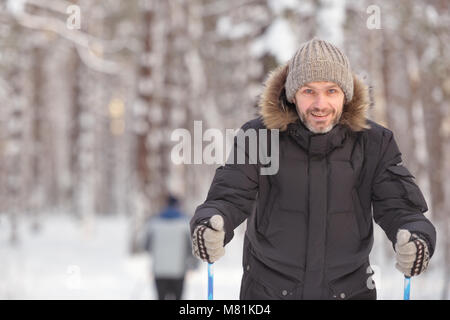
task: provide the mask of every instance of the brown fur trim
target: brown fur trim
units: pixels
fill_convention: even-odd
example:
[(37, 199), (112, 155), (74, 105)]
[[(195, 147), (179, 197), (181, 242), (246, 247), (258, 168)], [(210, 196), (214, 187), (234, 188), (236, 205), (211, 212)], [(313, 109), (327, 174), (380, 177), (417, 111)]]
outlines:
[[(259, 113), (262, 117), (265, 126), (269, 129), (278, 129), (285, 132), (288, 124), (293, 123), (298, 120), (298, 115), (296, 111), (285, 107), (280, 101), (280, 96), (283, 90), (288, 71), (288, 65), (284, 65), (279, 67), (270, 73), (265, 82), (265, 87), (261, 95), (259, 103)], [(367, 122), (367, 111), (370, 104), (368, 90), (367, 86), (353, 73), (354, 88), (354, 92), (352, 100), (344, 105), (343, 112), (339, 123), (346, 125), (353, 131), (359, 131), (370, 128)]]
[(282, 92), (287, 75), (288, 69), (288, 65), (279, 67), (270, 73), (265, 83), (265, 88), (261, 96), (259, 104), (259, 113), (262, 117), (265, 126), (269, 129), (280, 129), (281, 131), (285, 131), (289, 123), (295, 122), (298, 118), (297, 112), (281, 107), (279, 100), (281, 92)]
[(369, 129), (370, 127), (367, 121), (367, 112), (369, 108), (370, 104), (369, 94), (368, 87), (353, 73), (354, 91), (352, 100), (344, 105), (344, 109), (341, 117), (339, 123), (346, 125), (353, 131), (361, 131), (364, 129)]

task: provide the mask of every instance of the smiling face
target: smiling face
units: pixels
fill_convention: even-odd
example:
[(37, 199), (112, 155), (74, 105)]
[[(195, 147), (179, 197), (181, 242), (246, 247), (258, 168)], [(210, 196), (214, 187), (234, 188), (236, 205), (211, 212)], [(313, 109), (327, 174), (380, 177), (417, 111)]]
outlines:
[(325, 133), (331, 130), (338, 122), (342, 114), (345, 96), (343, 92), (337, 84), (332, 82), (311, 82), (301, 87), (295, 94), (295, 102), (297, 109), (297, 111), (302, 121), (309, 130), (315, 133)]

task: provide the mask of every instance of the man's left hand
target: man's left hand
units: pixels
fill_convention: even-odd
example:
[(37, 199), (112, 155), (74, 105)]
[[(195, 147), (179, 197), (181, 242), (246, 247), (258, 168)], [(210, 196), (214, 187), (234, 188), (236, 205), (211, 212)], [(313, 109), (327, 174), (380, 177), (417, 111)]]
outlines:
[(427, 268), (429, 261), (429, 250), (426, 241), (421, 238), (417, 234), (413, 233), (411, 234), (408, 230), (400, 229), (397, 234), (397, 243), (395, 244), (396, 258), (397, 261), (396, 268), (408, 277), (415, 276), (423, 272)]

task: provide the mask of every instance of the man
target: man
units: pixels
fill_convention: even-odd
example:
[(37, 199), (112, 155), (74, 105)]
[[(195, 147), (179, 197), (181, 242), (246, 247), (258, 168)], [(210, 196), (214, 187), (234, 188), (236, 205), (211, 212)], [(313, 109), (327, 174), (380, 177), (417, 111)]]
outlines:
[(166, 300), (170, 299), (181, 300), (185, 275), (188, 269), (196, 266), (197, 262), (191, 255), (191, 246), (188, 217), (181, 213), (178, 207), (178, 199), (170, 194), (167, 201), (167, 207), (161, 212), (159, 216), (150, 219), (147, 225), (146, 242), (145, 246), (152, 256), (153, 268), (152, 267), (159, 300)]
[[(382, 228), (393, 245), (397, 260), (396, 267), (407, 276), (415, 276), (424, 271), (434, 251), (436, 238), (435, 228), (423, 214), (427, 209), (426, 203), (410, 172), (402, 164), (401, 154), (391, 131), (367, 119), (366, 112), (369, 105), (367, 87), (352, 73), (347, 57), (333, 44), (315, 38), (304, 44), (287, 64), (274, 71), (268, 79), (260, 103), (260, 117), (245, 123), (241, 129), (279, 129), (279, 171), (273, 175), (259, 175), (263, 162), (239, 164), (228, 163), (218, 168), (205, 202), (198, 207), (191, 223), (194, 255), (205, 261), (215, 262), (224, 254), (224, 246), (233, 238), (233, 230), (248, 218), (244, 247), (243, 265), (244, 269), (240, 299), (376, 299), (376, 291), (369, 279), (373, 273), (370, 267), (369, 256), (373, 243), (373, 218)], [(243, 150), (247, 156), (249, 148), (240, 146), (235, 139), (235, 150)]]

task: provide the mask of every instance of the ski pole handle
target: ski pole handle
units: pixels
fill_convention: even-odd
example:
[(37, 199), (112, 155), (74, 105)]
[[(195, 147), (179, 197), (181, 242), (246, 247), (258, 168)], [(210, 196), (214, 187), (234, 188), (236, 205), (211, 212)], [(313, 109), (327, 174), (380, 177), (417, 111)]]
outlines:
[(213, 265), (212, 263), (208, 263), (208, 300), (213, 300), (213, 275), (214, 277), (213, 269)]
[(410, 292), (411, 278), (407, 276), (405, 276), (404, 279), (404, 300), (410, 300)]

